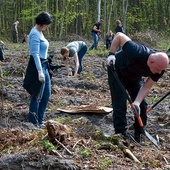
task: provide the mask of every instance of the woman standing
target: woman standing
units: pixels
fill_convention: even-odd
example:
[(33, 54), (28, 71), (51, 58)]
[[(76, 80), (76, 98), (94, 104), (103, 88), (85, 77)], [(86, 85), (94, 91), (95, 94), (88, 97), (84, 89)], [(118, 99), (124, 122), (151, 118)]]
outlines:
[(51, 95), (51, 82), (48, 70), (47, 53), (48, 53), (49, 43), (45, 37), (44, 36), (42, 31), (45, 31), (49, 25), (52, 21), (52, 18), (50, 14), (46, 12), (42, 12), (37, 16), (35, 20), (36, 24), (35, 25), (31, 30), (28, 37), (28, 41), (30, 53), (30, 58), (27, 69), (26, 76), (24, 82), (27, 86), (27, 90), (31, 95), (31, 97), (29, 109), (29, 117), (28, 115), (29, 122), (31, 122), (36, 126), (45, 127), (44, 120), (45, 111)]
[(108, 50), (111, 45), (112, 41), (114, 37), (114, 35), (112, 31), (110, 29), (109, 33), (108, 31), (105, 37), (106, 50), (107, 48)]
[(74, 42), (70, 42), (66, 47), (62, 47), (60, 52), (63, 58), (62, 59), (65, 65), (68, 75), (68, 76), (72, 76), (72, 72), (69, 71), (68, 63), (67, 61), (68, 57), (74, 57), (75, 65), (74, 75), (80, 74), (82, 70), (82, 61), (83, 57), (85, 54), (88, 48), (87, 44), (85, 42), (81, 41), (72, 41)]
[(116, 26), (115, 30), (116, 34), (118, 32), (126, 33), (125, 32), (120, 20), (116, 20)]

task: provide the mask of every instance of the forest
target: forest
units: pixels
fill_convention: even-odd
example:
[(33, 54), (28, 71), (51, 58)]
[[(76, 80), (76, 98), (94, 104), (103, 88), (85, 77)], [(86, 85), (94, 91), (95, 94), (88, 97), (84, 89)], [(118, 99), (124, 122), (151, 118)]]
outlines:
[(24, 33), (28, 34), (31, 28), (34, 24), (34, 19), (40, 12), (45, 11), (49, 12), (53, 17), (54, 21), (48, 30), (47, 34), (49, 38), (53, 38), (54, 40), (63, 39), (67, 36), (74, 34), (77, 34), (83, 37), (90, 38), (90, 34), (93, 24), (100, 19), (104, 19), (104, 24), (102, 30), (102, 36), (104, 37), (105, 33), (109, 30), (113, 30), (114, 33), (115, 25), (115, 20), (117, 19), (121, 20), (127, 34), (132, 34), (136, 32), (141, 32), (149, 30), (153, 30), (167, 36), (170, 34), (170, 5), (169, 0), (80, 0), (31, 0), (0, 0), (0, 39), (5, 40), (10, 40), (11, 33), (11, 27), (14, 22), (18, 20), (20, 23), (18, 27), (19, 32), (19, 36), (22, 37)]

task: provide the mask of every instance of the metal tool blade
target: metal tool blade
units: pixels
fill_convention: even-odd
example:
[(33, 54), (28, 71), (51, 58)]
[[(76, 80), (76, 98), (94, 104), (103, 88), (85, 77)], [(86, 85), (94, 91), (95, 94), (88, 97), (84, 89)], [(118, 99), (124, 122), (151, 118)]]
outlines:
[(158, 147), (159, 147), (158, 142), (155, 138), (153, 138), (146, 130), (144, 131), (146, 136), (152, 141), (152, 143)]

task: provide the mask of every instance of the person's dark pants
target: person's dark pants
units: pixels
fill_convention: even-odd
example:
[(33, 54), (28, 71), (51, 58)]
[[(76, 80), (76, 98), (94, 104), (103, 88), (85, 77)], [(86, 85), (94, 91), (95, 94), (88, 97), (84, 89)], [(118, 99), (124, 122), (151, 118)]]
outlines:
[(14, 31), (12, 31), (13, 43), (18, 43), (18, 34)]
[(83, 48), (81, 48), (81, 49), (78, 53), (79, 65), (78, 72), (76, 73), (80, 74), (82, 70), (82, 60), (88, 48), (89, 47), (85, 44)]
[(0, 46), (0, 61), (4, 61), (4, 57), (3, 48), (4, 47)]
[[(113, 111), (113, 121), (115, 132), (116, 133), (122, 133), (122, 134), (126, 133), (127, 120), (126, 119), (127, 105), (127, 101), (126, 97), (118, 83), (113, 74), (111, 71), (111, 67), (108, 67), (108, 81), (110, 89), (112, 103)], [(143, 82), (142, 78), (135, 81), (131, 81), (127, 80), (127, 81), (121, 79), (122, 83), (127, 90), (132, 100), (133, 101), (134, 101), (137, 95), (139, 90), (141, 87), (143, 83)], [(147, 121), (146, 108), (147, 110), (147, 104), (144, 99), (140, 105), (141, 113), (140, 115), (144, 125), (146, 125)], [(137, 119), (135, 115), (135, 121), (134, 125), (135, 131), (135, 136), (136, 138), (140, 136), (141, 132), (141, 128), (140, 127)]]
[(106, 40), (106, 49), (110, 49), (108, 48), (111, 46), (112, 42), (112, 40)]

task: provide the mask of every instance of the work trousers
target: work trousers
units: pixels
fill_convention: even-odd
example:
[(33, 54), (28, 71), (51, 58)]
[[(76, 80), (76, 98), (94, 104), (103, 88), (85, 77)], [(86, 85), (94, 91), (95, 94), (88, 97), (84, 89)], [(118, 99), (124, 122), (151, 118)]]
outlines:
[(14, 31), (12, 31), (13, 44), (14, 43), (18, 43), (18, 33), (17, 33)]
[[(117, 81), (113, 75), (112, 71), (110, 66), (108, 66), (108, 81), (110, 89), (112, 103), (113, 111), (113, 123), (115, 131), (115, 133), (124, 133), (126, 132), (127, 124), (126, 114), (127, 110), (127, 99), (120, 86)], [(133, 101), (134, 101), (137, 95), (139, 90), (143, 84), (143, 79), (141, 78), (137, 80), (134, 81), (124, 80), (119, 77), (123, 85), (128, 92), (132, 100)], [(147, 104), (145, 100), (143, 100), (140, 105), (141, 113), (140, 115), (144, 125), (146, 125), (147, 121), (146, 108), (147, 110)], [(135, 127), (135, 135), (137, 135), (141, 134), (141, 129), (140, 127), (137, 119), (135, 115), (134, 129)]]

